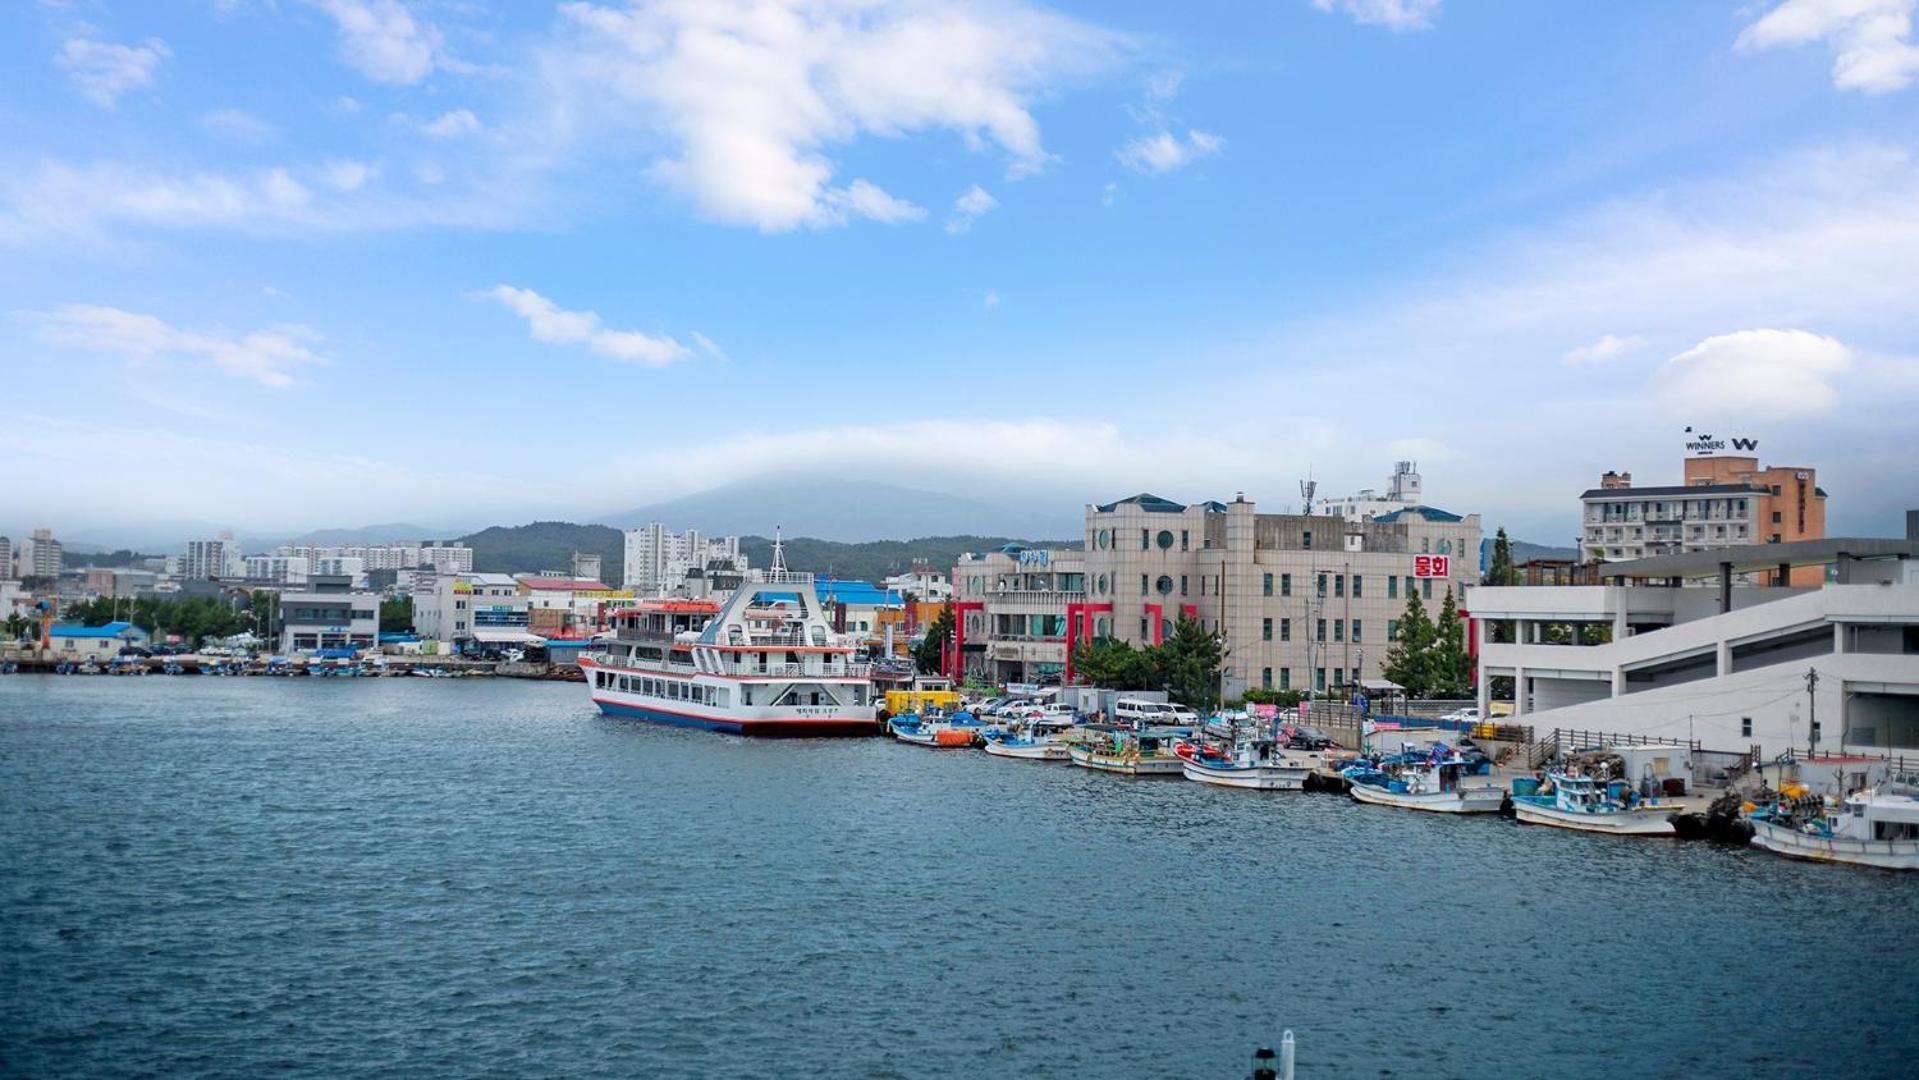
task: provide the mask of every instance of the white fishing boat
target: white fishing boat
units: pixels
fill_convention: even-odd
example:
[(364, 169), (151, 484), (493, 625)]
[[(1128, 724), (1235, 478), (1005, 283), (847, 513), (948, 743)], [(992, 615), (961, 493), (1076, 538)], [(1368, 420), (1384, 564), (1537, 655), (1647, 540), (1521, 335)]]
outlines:
[(1186, 779), (1217, 786), (1259, 790), (1302, 790), (1314, 764), (1303, 757), (1291, 759), (1271, 741), (1242, 739), (1228, 747), (1182, 741), (1174, 746)]
[(1899, 870), (1919, 870), (1919, 777), (1903, 775), (1850, 794), (1840, 803), (1827, 802), (1818, 812), (1802, 822), (1778, 813), (1757, 813), (1752, 816), (1753, 845), (1783, 856), (1825, 862), (1835, 862)]
[(1345, 775), (1351, 782), (1351, 795), (1356, 801), (1399, 808), (1444, 813), (1497, 813), (1505, 798), (1505, 791), (1488, 783), (1472, 783), (1467, 780), (1471, 764), (1456, 754), (1443, 755), (1437, 749), (1431, 756), (1402, 755), (1401, 760), (1380, 768), (1357, 767), (1347, 770)]
[(1070, 745), (1067, 735), (1077, 723), (1073, 718), (1061, 716), (1043, 716), (1016, 723), (1003, 731), (989, 732), (985, 735), (984, 749), (990, 755), (1015, 759), (1056, 762), (1070, 760)]
[(1676, 836), (1671, 818), (1675, 808), (1654, 798), (1641, 800), (1622, 782), (1608, 783), (1605, 778), (1568, 771), (1547, 774), (1552, 787), (1551, 794), (1515, 793), (1511, 799), (1516, 818), (1521, 823), (1619, 835), (1648, 836)]
[(959, 714), (966, 722), (930, 711), (926, 714), (907, 713), (888, 720), (888, 730), (900, 741), (910, 744), (942, 749), (954, 749), (969, 748), (978, 742), (984, 728), (967, 714)]

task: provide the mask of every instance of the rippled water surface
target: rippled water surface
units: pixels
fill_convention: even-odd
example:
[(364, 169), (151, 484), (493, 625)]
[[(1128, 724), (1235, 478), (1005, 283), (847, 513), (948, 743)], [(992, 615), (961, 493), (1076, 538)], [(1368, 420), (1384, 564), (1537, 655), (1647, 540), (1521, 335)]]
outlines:
[(599, 718), (578, 686), (481, 681), (0, 677), (0, 1073), (11, 1075), (414, 1075), (1242, 1077), (1254, 1046), (1297, 1032), (1302, 1076), (1912, 1076), (1919, 1057), (1919, 879), (1788, 861), (1699, 843), (1632, 841), (1363, 807), (1335, 797), (1225, 791), (871, 741), (762, 742)]

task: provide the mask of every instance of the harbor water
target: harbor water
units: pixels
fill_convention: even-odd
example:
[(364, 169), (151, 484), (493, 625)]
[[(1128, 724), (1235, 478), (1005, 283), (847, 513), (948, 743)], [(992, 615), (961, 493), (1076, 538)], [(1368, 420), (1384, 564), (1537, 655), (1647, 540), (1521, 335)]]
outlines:
[(477, 680), (325, 680), (0, 677), (0, 1074), (11, 1076), (850, 1076), (1242, 1077), (1253, 1049), (1295, 1030), (1302, 1076), (1911, 1076), (1919, 1055), (1919, 880), (1699, 843), (1623, 839), (1368, 807), (1335, 796), (1243, 792), (866, 740), (757, 741), (599, 717), (576, 685)]

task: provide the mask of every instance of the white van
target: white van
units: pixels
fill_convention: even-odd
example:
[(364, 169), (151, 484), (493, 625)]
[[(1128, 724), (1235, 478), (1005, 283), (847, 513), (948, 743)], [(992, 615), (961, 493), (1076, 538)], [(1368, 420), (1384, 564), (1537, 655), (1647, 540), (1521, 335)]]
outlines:
[(1133, 699), (1119, 699), (1114, 702), (1112, 721), (1116, 723), (1130, 725), (1161, 725), (1175, 722), (1170, 717), (1168, 711), (1174, 707), (1162, 702)]

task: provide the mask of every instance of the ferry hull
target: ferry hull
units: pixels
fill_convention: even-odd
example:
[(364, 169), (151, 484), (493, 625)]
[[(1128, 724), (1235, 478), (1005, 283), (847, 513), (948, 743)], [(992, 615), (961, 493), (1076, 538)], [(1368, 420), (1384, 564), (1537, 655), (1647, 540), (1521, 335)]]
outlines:
[(1660, 807), (1601, 813), (1584, 813), (1561, 810), (1556, 806), (1539, 804), (1523, 797), (1512, 800), (1516, 820), (1523, 824), (1534, 824), (1603, 834), (1641, 836), (1673, 836), (1677, 833), (1671, 821), (1672, 807)]
[(1873, 841), (1825, 838), (1763, 821), (1753, 821), (1753, 845), (1782, 856), (1814, 861), (1851, 864), (1897, 870), (1919, 870), (1919, 840), (1887, 840)]
[(1217, 786), (1259, 790), (1275, 790), (1292, 791), (1303, 790), (1305, 779), (1312, 772), (1309, 768), (1279, 765), (1259, 765), (1247, 767), (1227, 767), (1213, 766), (1190, 760), (1182, 760), (1183, 771), (1186, 779)]
[(1370, 785), (1355, 783), (1351, 787), (1351, 795), (1356, 801), (1399, 808), (1444, 813), (1496, 813), (1504, 799), (1504, 793), (1501, 789), (1489, 787), (1446, 792), (1398, 793)]
[(686, 727), (759, 737), (872, 736), (880, 731), (875, 718), (845, 717), (755, 718), (705, 716), (627, 703), (596, 697), (593, 701), (603, 714), (671, 726)]

